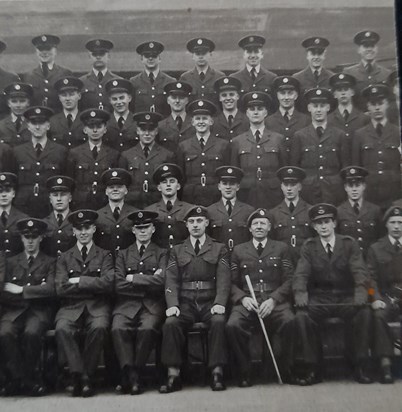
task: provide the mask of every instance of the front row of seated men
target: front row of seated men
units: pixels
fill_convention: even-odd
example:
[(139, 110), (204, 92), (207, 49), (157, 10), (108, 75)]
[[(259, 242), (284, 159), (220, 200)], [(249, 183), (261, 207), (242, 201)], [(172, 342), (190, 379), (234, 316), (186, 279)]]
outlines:
[[(318, 236), (304, 241), (296, 268), (292, 264), (288, 246), (269, 237), (271, 226), (269, 213), (264, 209), (257, 209), (250, 214), (247, 224), (252, 237), (250, 241), (235, 246), (230, 257), (226, 246), (205, 234), (209, 219), (207, 208), (200, 206), (191, 207), (184, 217), (190, 237), (173, 246), (169, 253), (152, 242), (157, 212), (135, 211), (129, 214), (136, 242), (118, 254), (114, 265), (112, 254), (96, 245), (93, 240), (98, 212), (91, 210), (78, 210), (68, 215), (77, 241), (72, 248), (62, 253), (57, 262), (39, 250), (48, 225), (41, 219), (23, 218), (17, 224), (24, 248), (23, 252), (8, 259), (0, 259), (4, 282), (0, 323), (0, 344), (3, 367), (9, 377), (1, 392), (5, 395), (16, 395), (26, 390), (35, 397), (47, 392), (38, 369), (43, 335), (52, 325), (52, 310), (57, 295), (58, 308), (55, 318), (55, 328), (59, 354), (67, 362), (72, 378), (72, 395), (86, 397), (94, 395), (93, 377), (110, 328), (122, 375), (122, 391), (134, 395), (143, 392), (142, 372), (150, 352), (162, 331), (162, 362), (167, 368), (167, 378), (160, 390), (161, 394), (181, 390), (180, 372), (186, 330), (195, 322), (202, 321), (208, 324), (209, 363), (212, 391), (225, 390), (224, 368), (228, 361), (228, 346), (232, 350), (238, 370), (237, 376), (241, 387), (250, 386), (250, 357), (248, 343), (258, 316), (263, 319), (270, 334), (276, 333), (280, 343), (279, 364), (283, 375), (300, 385), (311, 385), (320, 379), (320, 321), (332, 316), (340, 316), (351, 328), (351, 357), (355, 367), (357, 382), (370, 384), (372, 377), (366, 372), (371, 339), (373, 355), (379, 363), (380, 382), (392, 384), (391, 360), (394, 342), (386, 321), (400, 313), (400, 294), (402, 283), (400, 272), (402, 229), (402, 206), (393, 206), (385, 212), (384, 220), (388, 234), (370, 247), (366, 266), (358, 243), (349, 236), (335, 234), (338, 210), (331, 204), (315, 204), (307, 213)], [(257, 302), (253, 300), (245, 281), (245, 274), (250, 276)], [(84, 332), (85, 340), (82, 348), (77, 341), (77, 331)]]

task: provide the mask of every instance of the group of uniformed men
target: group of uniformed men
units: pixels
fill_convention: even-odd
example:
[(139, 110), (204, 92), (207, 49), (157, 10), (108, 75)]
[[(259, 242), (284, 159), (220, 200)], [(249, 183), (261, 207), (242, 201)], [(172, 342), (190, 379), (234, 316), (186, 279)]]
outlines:
[[(0, 122), (0, 227), (2, 284), (0, 322), (1, 365), (7, 377), (1, 393), (11, 396), (26, 391), (35, 397), (47, 393), (38, 366), (44, 333), (54, 325), (60, 362), (68, 364), (72, 380), (72, 396), (93, 396), (93, 378), (110, 330), (121, 373), (121, 391), (135, 395), (143, 392), (142, 373), (150, 353), (162, 334), (161, 358), (168, 375), (159, 392), (168, 393), (181, 389), (181, 369), (187, 330), (199, 320), (207, 324), (212, 391), (225, 390), (224, 371), (231, 348), (240, 387), (251, 386), (249, 345), (253, 322), (262, 317), (271, 335), (277, 335), (276, 353), (285, 379), (300, 385), (310, 385), (320, 380), (320, 322), (331, 316), (342, 317), (351, 327), (350, 346), (357, 382), (370, 383), (373, 377), (367, 372), (370, 350), (378, 361), (380, 382), (392, 383), (393, 337), (386, 322), (399, 314), (402, 285), (400, 270), (402, 230), (398, 77), (375, 62), (379, 34), (365, 30), (354, 37), (362, 62), (335, 75), (323, 66), (329, 41), (320, 37), (307, 38), (302, 44), (307, 52), (308, 67), (292, 76), (278, 76), (262, 67), (264, 37), (250, 34), (238, 42), (244, 51), (245, 69), (227, 76), (208, 65), (216, 44), (207, 38), (191, 39), (187, 44), (196, 68), (181, 75), (179, 81), (163, 73), (159, 68), (164, 45), (153, 40), (137, 46), (145, 70), (127, 81), (107, 69), (113, 42), (97, 38), (85, 44), (94, 65), (90, 73), (79, 78), (55, 63), (59, 37), (46, 34), (33, 39), (40, 65), (21, 80), (16, 76), (0, 73), (8, 113)], [(245, 276), (249, 274), (257, 300), (252, 298)], [(81, 347), (76, 336), (83, 334), (85, 343)]]

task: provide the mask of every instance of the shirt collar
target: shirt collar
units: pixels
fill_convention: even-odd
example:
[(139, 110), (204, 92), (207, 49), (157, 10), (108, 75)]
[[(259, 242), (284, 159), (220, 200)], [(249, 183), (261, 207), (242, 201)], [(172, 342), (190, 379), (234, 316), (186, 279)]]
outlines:
[(162, 196), (163, 203), (165, 204), (165, 207), (166, 205), (169, 200), (172, 204), (172, 208), (173, 207), (177, 200), (177, 193), (174, 197), (170, 198), (168, 198), (163, 195)]
[(176, 121), (177, 117), (180, 116), (182, 118), (183, 122), (185, 121), (186, 117), (186, 113), (185, 111), (181, 113), (175, 113), (171, 112), (173, 113), (171, 114), (174, 121)]
[(288, 109), (284, 109), (283, 107), (279, 106), (279, 110), (282, 115), (283, 116), (284, 116), (286, 112), (287, 112), (290, 117), (293, 116), (294, 111), (294, 107), (292, 107)]
[(127, 121), (127, 119), (130, 113), (128, 109), (127, 112), (123, 114), (119, 114), (115, 112), (114, 111), (114, 116), (116, 120), (116, 122), (118, 122), (121, 116), (122, 118), (123, 116), (124, 121)]
[(268, 238), (263, 239), (265, 240), (259, 241), (258, 241), (254, 238), (253, 237), (252, 241), (255, 248), (257, 248), (259, 243), (261, 243), (263, 247), (264, 249), (267, 243), (268, 239)]
[(384, 128), (387, 123), (387, 121), (384, 117), (381, 122), (376, 122), (378, 121), (371, 120), (373, 127), (376, 128), (377, 124), (379, 124), (380, 123)]
[(206, 240), (206, 236), (205, 233), (202, 237), (198, 238), (194, 238), (194, 237), (190, 235), (190, 241), (194, 249), (196, 241), (199, 240), (200, 242), (200, 249), (203, 246)]
[(121, 211), (124, 205), (124, 200), (123, 200), (118, 203), (114, 202), (110, 202), (110, 200), (108, 203), (110, 208), (113, 213), (115, 209), (117, 207), (119, 207), (121, 213)]
[(326, 121), (322, 123), (317, 123), (313, 121), (312, 120), (312, 124), (315, 130), (316, 129), (319, 127), (321, 127), (325, 130), (327, 128), (327, 124), (328, 122)]
[[(55, 63), (54, 61), (52, 62), (47, 63), (48, 67), (50, 71), (53, 70)], [(41, 68), (42, 66), (43, 62), (42, 64), (41, 62)]]
[(48, 140), (46, 136), (40, 139), (36, 139), (32, 138), (31, 140), (34, 148), (35, 149), (37, 144), (39, 143), (41, 145), (42, 149), (43, 150), (46, 146), (47, 140)]
[(318, 68), (314, 68), (310, 67), (312, 73), (314, 76), (314, 72), (317, 71), (318, 71), (318, 75), (320, 75), (322, 70), (322, 67)]
[(10, 205), (4, 208), (0, 208), (0, 214), (4, 211), (6, 212), (9, 217), (12, 205), (10, 203)]
[[(15, 123), (17, 119), (17, 116), (13, 113), (9, 114), (11, 115), (11, 119), (13, 123)], [(20, 116), (21, 120), (25, 120), (24, 119), (23, 115)]]
[(254, 70), (255, 68), (256, 73), (259, 74), (261, 67), (261, 65), (259, 64), (256, 66), (251, 66), (247, 63), (246, 62), (246, 67), (249, 74), (253, 68)]
[[(358, 200), (357, 202), (359, 206), (360, 209), (362, 206), (363, 200), (362, 198)], [(351, 206), (353, 207), (356, 202), (356, 201), (355, 201), (348, 199)]]
[(196, 137), (199, 142), (202, 137), (204, 139), (204, 143), (206, 144), (210, 136), (210, 131), (209, 133), (203, 136), (199, 136), (197, 132), (196, 135)]
[(327, 252), (327, 244), (329, 243), (331, 245), (331, 249), (333, 252), (335, 245), (335, 238), (336, 240), (335, 233), (332, 238), (328, 241), (321, 238), (320, 237), (321, 244), (322, 244), (325, 251)]
[(72, 111), (67, 111), (64, 109), (63, 108), (63, 112), (66, 118), (70, 113), (72, 116), (72, 120), (74, 121), (76, 118), (78, 114), (78, 108), (76, 108)]
[(39, 251), (35, 254), (29, 254), (25, 252), (25, 253), (27, 260), (32, 256), (34, 259), (38, 256), (39, 252)]
[[(154, 75), (154, 78), (155, 80), (158, 75), (160, 71), (160, 69), (158, 68), (154, 71), (152, 71), (153, 75)], [(145, 71), (148, 77), (149, 77), (150, 74), (152, 72), (150, 71), (147, 69), (145, 69)]]
[(95, 146), (96, 146), (98, 150), (98, 152), (101, 148), (102, 143), (101, 142), (95, 145), (96, 144), (94, 144), (88, 140), (89, 145), (91, 152)]
[(228, 119), (229, 115), (233, 116), (233, 120), (236, 116), (238, 111), (237, 107), (234, 111), (230, 112), (223, 110), (223, 113), (227, 121), (228, 121)]
[(59, 212), (55, 210), (53, 212), (56, 219), (57, 221), (57, 215), (60, 214), (63, 216), (63, 220), (65, 220), (67, 216), (70, 212), (70, 211), (68, 208), (67, 210), (63, 212)]
[(291, 201), (294, 205), (294, 207), (296, 207), (298, 203), (299, 199), (299, 198), (298, 196), (295, 200), (289, 201), (289, 200), (285, 198), (284, 200), (287, 206), (289, 207)]
[[(91, 242), (86, 245), (87, 249), (87, 254), (88, 254), (93, 244), (93, 243), (92, 239)], [(77, 246), (80, 252), (81, 252), (82, 249), (84, 245), (82, 245), (77, 239)]]
[(339, 113), (343, 116), (345, 110), (347, 110), (349, 114), (351, 114), (353, 110), (353, 106), (354, 105), (350, 104), (346, 106), (340, 105), (338, 105), (338, 109)]
[(208, 67), (203, 70), (198, 70), (200, 69), (196, 68), (198, 75), (201, 75), (199, 74), (204, 73), (204, 75), (206, 75), (209, 69), (209, 66), (206, 66)]
[(151, 144), (147, 145), (145, 145), (141, 142), (140, 141), (140, 145), (142, 149), (143, 151), (144, 149), (144, 147), (147, 146), (149, 147), (149, 151), (151, 151), (155, 143), (155, 142), (154, 140)]
[(92, 69), (96, 77), (97, 77), (99, 72), (100, 72), (104, 75), (102, 76), (105, 76), (107, 72), (107, 68), (104, 69), (100, 71), (95, 69)]
[(398, 239), (401, 245), (402, 245), (402, 236), (401, 238), (397, 239), (394, 238), (389, 235), (388, 236), (389, 240), (392, 245), (394, 245), (395, 244)]
[(260, 135), (261, 138), (264, 132), (265, 128), (264, 122), (259, 128), (257, 128), (252, 125), (250, 125), (250, 129), (254, 137), (257, 130), (261, 131), (260, 132), (261, 137)]
[(149, 240), (146, 244), (141, 243), (137, 241), (136, 240), (137, 249), (139, 253), (141, 246), (144, 246), (145, 248), (145, 249), (149, 246), (150, 242)]
[(223, 196), (221, 199), (226, 209), (226, 206), (228, 200), (229, 200), (233, 208), (235, 205), (236, 201), (236, 197), (235, 197), (231, 199), (225, 199)]

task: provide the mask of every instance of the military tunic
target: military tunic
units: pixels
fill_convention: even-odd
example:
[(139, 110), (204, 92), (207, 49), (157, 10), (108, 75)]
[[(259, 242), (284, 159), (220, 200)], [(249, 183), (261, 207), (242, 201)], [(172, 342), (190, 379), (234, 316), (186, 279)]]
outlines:
[(78, 113), (72, 124), (71, 128), (69, 128), (67, 119), (65, 114), (62, 112), (51, 117), (50, 122), (50, 127), (49, 136), (51, 140), (68, 148), (69, 149), (73, 148), (86, 142), (87, 137), (83, 130), (84, 126), (80, 119), (80, 113)]
[(106, 144), (110, 147), (121, 152), (128, 150), (137, 144), (139, 141), (137, 134), (137, 124), (133, 119), (133, 115), (130, 111), (126, 119), (122, 128), (120, 128), (117, 121), (114, 113), (112, 113), (110, 119), (107, 124), (107, 132), (103, 139)]
[(23, 251), (23, 246), (19, 232), (16, 225), (19, 220), (24, 219), (28, 217), (28, 215), (22, 212), (13, 206), (11, 206), (9, 214), (5, 226), (0, 218), (0, 250), (5, 252), (6, 257), (10, 257), (19, 253)]
[(55, 212), (52, 211), (47, 217), (43, 219), (47, 224), (48, 227), (45, 238), (41, 241), (41, 249), (48, 255), (54, 257), (59, 257), (61, 253), (66, 251), (73, 247), (76, 242), (76, 239), (73, 233), (73, 229), (72, 225), (66, 217), (63, 221), (59, 227)]
[(191, 123), (191, 117), (187, 114), (184, 120), (180, 131), (178, 130), (176, 122), (171, 115), (165, 119), (158, 123), (158, 134), (157, 141), (160, 145), (173, 152), (177, 150), (179, 143), (186, 139), (190, 137), (194, 134), (194, 129)]
[(13, 121), (11, 115), (8, 115), (0, 121), (0, 142), (8, 144), (12, 147), (19, 145), (19, 144), (28, 142), (31, 138), (31, 134), (27, 127), (27, 123), (23, 116), (21, 118), (21, 129), (17, 133), (16, 125)]
[(315, 78), (312, 69), (308, 66), (302, 70), (293, 74), (293, 77), (297, 79), (300, 83), (300, 92), (303, 97), (304, 92), (310, 89), (318, 87), (330, 89), (329, 78), (335, 74), (326, 68), (322, 68), (317, 81)]
[(276, 175), (276, 171), (281, 167), (288, 164), (287, 155), (284, 136), (265, 128), (258, 145), (250, 129), (245, 133), (240, 135), (233, 139), (231, 147), (231, 164), (240, 168), (244, 171), (244, 175), (238, 195), (238, 199), (255, 207), (260, 207), (271, 208), (279, 204), (282, 199), (282, 193), (280, 187), (280, 182)]
[[(20, 81), (20, 77), (15, 73), (10, 72), (3, 70), (5, 69), (0, 68), (0, 90), (3, 91), (5, 87), (12, 83), (14, 83)], [(2, 94), (1, 96), (0, 94), (0, 119), (2, 119), (8, 115), (10, 111), (8, 106), (6, 97)]]
[(234, 138), (239, 135), (246, 132), (249, 128), (249, 120), (245, 114), (238, 110), (236, 114), (233, 119), (231, 127), (229, 125), (228, 121), (223, 112), (218, 114), (214, 119), (214, 122), (212, 130), (212, 134), (231, 143)]
[[(157, 341), (165, 316), (164, 285), (164, 277), (166, 265), (166, 250), (160, 248), (151, 242), (146, 248), (141, 258), (136, 243), (123, 251), (119, 252), (116, 262), (116, 273), (115, 286), (116, 300), (113, 312), (112, 333), (114, 345), (121, 368), (128, 366), (135, 366), (139, 368), (145, 366), (150, 353)], [(127, 274), (132, 274), (134, 279), (130, 282), (126, 280)], [(159, 268), (162, 273), (154, 274)], [(132, 345), (135, 337), (135, 346)]]
[(260, 70), (254, 82), (253, 78), (252, 78), (246, 67), (236, 72), (231, 74), (230, 77), (234, 77), (240, 81), (242, 85), (241, 94), (244, 94), (251, 91), (260, 91), (270, 93), (273, 84), (273, 80), (276, 78), (276, 74), (260, 66)]
[(152, 179), (152, 175), (155, 169), (162, 163), (175, 163), (175, 158), (173, 153), (155, 143), (149, 153), (148, 157), (146, 157), (140, 143), (132, 148), (122, 153), (119, 163), (119, 167), (123, 168), (129, 171), (132, 178), (132, 182), (129, 188), (129, 192), (126, 198), (126, 202), (138, 208), (142, 209), (159, 200), (161, 195), (157, 190), (157, 188)]

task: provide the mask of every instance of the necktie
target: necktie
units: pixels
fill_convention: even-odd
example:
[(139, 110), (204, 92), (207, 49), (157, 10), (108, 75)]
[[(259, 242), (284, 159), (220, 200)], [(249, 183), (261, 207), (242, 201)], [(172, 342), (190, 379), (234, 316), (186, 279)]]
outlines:
[(57, 218), (58, 226), (60, 227), (63, 222), (63, 215), (61, 213), (57, 213)]
[(230, 129), (232, 128), (233, 124), (233, 115), (229, 115), (228, 118), (228, 124)]
[(37, 143), (35, 147), (36, 155), (39, 158), (42, 152), (42, 147), (40, 143)]
[(30, 255), (28, 259), (28, 264), (29, 268), (31, 268), (33, 264), (34, 260), (34, 256)]
[(257, 77), (257, 73), (255, 68), (252, 68), (250, 71), (250, 75), (253, 81), (254, 83)]
[(96, 160), (98, 156), (98, 151), (97, 146), (94, 146), (92, 150), (92, 155), (94, 160)]
[(1, 220), (4, 227), (6, 227), (8, 216), (7, 212), (5, 211), (4, 210), (1, 214)]
[(97, 75), (98, 82), (101, 83), (103, 79), (104, 76), (102, 72), (100, 70)]
[(285, 111), (284, 116), (283, 116), (286, 122), (287, 123), (288, 123), (290, 119), (289, 112), (287, 111)]
[(82, 257), (83, 261), (85, 261), (87, 257), (87, 247), (88, 246), (84, 245), (81, 250)]
[(400, 244), (399, 240), (396, 240), (394, 244), (395, 251), (399, 253), (401, 249), (401, 242)]
[(316, 83), (318, 83), (319, 77), (319, 72), (318, 70), (314, 70), (314, 78)]
[(290, 202), (289, 205), (289, 209), (291, 213), (293, 213), (295, 209), (295, 206), (293, 202)]
[(326, 248), (329, 259), (330, 258), (332, 257), (332, 251), (330, 243), (327, 243)]
[(383, 125), (381, 123), (377, 123), (376, 128), (376, 132), (379, 137), (383, 136), (382, 135)]
[(264, 248), (263, 247), (262, 243), (260, 241), (257, 246), (257, 252), (260, 257), (262, 253)]
[(320, 126), (319, 125), (316, 129), (317, 136), (320, 138), (323, 136), (324, 132), (324, 128)]
[(124, 126), (125, 121), (123, 116), (120, 116), (118, 120), (118, 125), (119, 129), (122, 129)]
[(68, 128), (71, 129), (73, 122), (72, 114), (68, 114), (67, 116), (67, 120)]
[(17, 133), (19, 133), (21, 129), (22, 124), (22, 120), (21, 116), (17, 116), (15, 123), (15, 125)]
[(197, 239), (195, 243), (195, 244), (194, 250), (196, 254), (197, 256), (200, 250), (200, 241)]
[(145, 251), (145, 246), (143, 245), (142, 244), (139, 251), (140, 257), (142, 257)]
[(200, 138), (199, 142), (201, 146), (201, 147), (203, 150), (205, 146), (205, 142), (204, 138)]
[(115, 220), (117, 221), (119, 219), (120, 213), (120, 209), (118, 206), (114, 208), (113, 215)]
[(179, 131), (182, 129), (183, 121), (182, 117), (181, 116), (177, 116), (176, 119), (176, 124)]
[(173, 206), (172, 202), (169, 200), (168, 200), (166, 204), (166, 207), (167, 211), (171, 212), (170, 211), (172, 210)]
[(371, 74), (373, 70), (373, 67), (371, 62), (368, 62), (366, 66), (366, 70), (368, 74)]
[(256, 130), (255, 135), (255, 139), (257, 144), (259, 143), (261, 138), (261, 134), (259, 130)]
[(202, 83), (205, 79), (205, 73), (204, 72), (200, 72), (199, 76)]
[(149, 145), (144, 145), (143, 152), (144, 152), (144, 156), (147, 158), (148, 158), (150, 150)]
[(349, 117), (349, 113), (347, 109), (345, 109), (343, 113), (344, 120), (346, 123)]
[(153, 73), (151, 72), (150, 71), (149, 78), (150, 82), (153, 86), (155, 79), (155, 77)]
[(353, 209), (356, 215), (359, 215), (360, 209), (359, 204), (356, 200), (356, 202), (354, 202)]
[(45, 62), (43, 63), (42, 64), (42, 71), (44, 75), (45, 78), (47, 78), (49, 74), (49, 67), (47, 63)]
[(227, 200), (226, 203), (228, 215), (231, 216), (232, 212), (232, 204), (230, 200)]

